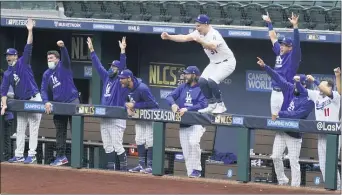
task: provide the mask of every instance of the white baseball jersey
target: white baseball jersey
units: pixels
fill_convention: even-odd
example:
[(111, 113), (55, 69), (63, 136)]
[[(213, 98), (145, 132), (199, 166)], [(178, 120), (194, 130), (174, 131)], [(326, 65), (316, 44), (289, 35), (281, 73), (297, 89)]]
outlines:
[(338, 122), (339, 120), (340, 100), (340, 94), (335, 91), (331, 92), (333, 93), (333, 99), (329, 98), (331, 97), (321, 95), (320, 91), (316, 90), (308, 90), (308, 95), (311, 100), (315, 103), (315, 114), (316, 120), (323, 121)]
[(234, 55), (230, 48), (229, 48), (227, 44), (220, 33), (215, 29), (211, 27), (210, 28), (209, 32), (205, 35), (200, 35), (200, 33), (196, 30), (189, 34), (195, 37), (199, 37), (198, 36), (203, 39), (207, 42), (213, 43), (217, 44), (217, 49), (215, 50), (204, 49), (204, 50), (208, 57), (210, 61), (210, 63), (217, 63), (227, 59), (234, 58)]

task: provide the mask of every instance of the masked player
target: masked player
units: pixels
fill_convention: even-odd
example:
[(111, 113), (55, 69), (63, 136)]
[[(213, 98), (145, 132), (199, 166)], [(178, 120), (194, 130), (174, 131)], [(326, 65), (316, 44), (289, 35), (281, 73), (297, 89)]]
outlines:
[[(123, 42), (119, 41), (119, 45), (121, 49), (120, 61), (114, 60), (111, 64), (110, 68), (107, 70), (103, 67), (94, 50), (91, 38), (88, 37), (87, 42), (89, 49), (91, 53), (91, 57), (93, 66), (99, 74), (103, 84), (101, 105), (108, 106), (118, 106), (125, 107), (126, 97), (129, 91), (125, 88), (122, 88), (119, 77), (117, 76), (126, 66), (126, 57), (125, 53), (126, 43), (126, 39), (124, 36), (121, 41)], [(125, 150), (123, 146), (123, 135), (126, 128), (126, 121), (121, 119), (103, 118), (101, 120), (101, 135), (105, 152), (107, 155), (107, 168), (112, 170), (116, 170), (115, 163), (115, 155), (114, 151), (118, 155), (120, 163), (120, 170), (127, 171), (127, 158)]]
[[(282, 91), (284, 98), (284, 102), (280, 112), (272, 115), (272, 120), (276, 120), (277, 118), (306, 119), (314, 108), (314, 102), (309, 99), (308, 94), (304, 87), (306, 78), (305, 75), (294, 76), (295, 84), (288, 82), (280, 75), (275, 71), (268, 66), (258, 57), (258, 63), (261, 67), (265, 69), (267, 73), (272, 79), (276, 81)], [(285, 176), (282, 156), (286, 147), (288, 148), (288, 154), (290, 163), (291, 171), (291, 186), (299, 187), (301, 180), (301, 174), (299, 160), (300, 153), (302, 140), (302, 134), (295, 132), (276, 132), (275, 138), (273, 146), (272, 157), (277, 178), (279, 185), (286, 185), (290, 180)]]
[(191, 33), (187, 35), (170, 35), (164, 31), (161, 35), (161, 38), (165, 40), (169, 40), (177, 42), (184, 42), (195, 41), (202, 45), (204, 50), (210, 61), (210, 63), (204, 70), (199, 80), (199, 84), (202, 92), (208, 100), (208, 107), (203, 109), (199, 110), (199, 112), (206, 113), (222, 113), (226, 111), (225, 105), (223, 101), (221, 92), (219, 88), (219, 84), (235, 70), (236, 65), (236, 61), (233, 53), (226, 43), (221, 34), (209, 24), (210, 20), (208, 16), (204, 15), (199, 15), (196, 21), (196, 30)]
[[(315, 102), (315, 114), (316, 120), (321, 121), (338, 122), (339, 120), (340, 102), (341, 98), (339, 92), (333, 91), (334, 85), (333, 81), (328, 80), (323, 80), (320, 82), (311, 75), (307, 75), (307, 80), (314, 83), (318, 86), (319, 90), (306, 90), (311, 100)], [(325, 176), (326, 154), (326, 134), (318, 134), (318, 149), (319, 163), (323, 178), (325, 182)], [(340, 186), (340, 175), (338, 170), (337, 172), (337, 183), (338, 189)]]
[[(267, 12), (267, 15), (263, 15), (263, 18), (266, 22), (268, 26), (270, 39), (273, 45), (273, 50), (276, 56), (276, 62), (274, 68), (275, 71), (280, 75), (288, 82), (292, 82), (295, 75), (299, 66), (301, 59), (300, 37), (298, 29), (298, 17), (292, 13), (292, 17), (289, 20), (293, 26), (294, 31), (293, 32), (293, 42), (291, 38), (285, 38), (281, 41), (279, 43), (276, 33), (273, 29), (272, 22)], [(271, 95), (271, 110), (272, 114), (276, 114), (281, 110), (284, 99), (282, 91), (278, 83), (274, 80), (272, 80), (272, 87), (273, 89)]]
[[(18, 59), (18, 53), (16, 49), (12, 48), (7, 49), (5, 54), (8, 65), (8, 69), (4, 73), (1, 89), (1, 103), (2, 105), (1, 112), (3, 116), (7, 108), (7, 94), (10, 86), (12, 86), (15, 94), (14, 99), (21, 100), (42, 101), (40, 93), (34, 78), (33, 72), (31, 68), (30, 61), (32, 52), (33, 32), (32, 33), (33, 25), (33, 21), (29, 18), (26, 25), (28, 32), (27, 44), (24, 49), (23, 56)], [(36, 150), (38, 142), (38, 132), (42, 114), (37, 113), (17, 112), (17, 122), (16, 145), (15, 156), (8, 161), (12, 163), (23, 162), (27, 164), (34, 163), (36, 160)], [(29, 130), (30, 134), (29, 139), (29, 149), (27, 159), (24, 158), (25, 136), (26, 127), (29, 122)]]
[[(74, 84), (73, 77), (73, 73), (71, 67), (71, 63), (67, 48), (65, 47), (64, 42), (60, 40), (56, 43), (59, 48), (60, 46), (61, 56), (57, 50), (52, 50), (47, 52), (47, 57), (48, 69), (44, 72), (41, 87), (41, 92), (43, 101), (45, 105), (45, 110), (46, 114), (50, 114), (52, 110), (52, 103), (49, 101), (68, 103), (79, 104), (78, 91)], [(56, 159), (50, 165), (54, 166), (58, 166), (63, 165), (69, 163), (65, 153), (66, 148), (67, 132), (67, 126), (69, 121), (71, 128), (71, 116), (61, 115), (54, 115), (53, 118), (56, 130), (56, 148), (57, 152)], [(49, 94), (52, 94), (52, 99), (49, 99)]]
[[(180, 112), (181, 115), (188, 111), (197, 111), (206, 107), (207, 107), (207, 101), (200, 89), (198, 84), (198, 80), (200, 75), (199, 69), (195, 66), (190, 66), (184, 71), (186, 83), (179, 85), (172, 93), (168, 95), (166, 99), (171, 107), (173, 112)], [(196, 178), (201, 176), (201, 156), (200, 141), (205, 129), (202, 125), (191, 125), (181, 124), (179, 133), (180, 141), (187, 170), (188, 176)], [(178, 104), (175, 103), (178, 102)]]
[[(123, 88), (128, 88), (129, 90), (128, 101), (125, 106), (129, 115), (134, 115), (134, 109), (155, 109), (159, 108), (159, 106), (147, 85), (141, 82), (141, 80), (137, 79), (130, 70), (127, 69), (122, 71), (119, 75), (120, 81)], [(129, 170), (129, 172), (140, 172), (148, 174), (152, 173), (153, 145), (153, 127), (152, 122), (148, 121), (136, 121), (135, 128), (136, 133), (135, 138), (138, 153), (139, 161), (139, 165), (134, 168)], [(145, 169), (146, 155), (145, 143), (148, 149), (147, 154), (147, 166)]]

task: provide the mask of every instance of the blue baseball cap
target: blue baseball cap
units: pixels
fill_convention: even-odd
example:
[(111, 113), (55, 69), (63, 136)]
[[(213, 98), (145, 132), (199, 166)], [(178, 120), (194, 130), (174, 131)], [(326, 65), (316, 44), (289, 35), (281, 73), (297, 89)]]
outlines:
[(5, 55), (18, 55), (18, 53), (16, 49), (12, 48), (8, 48), (4, 54)]
[(121, 71), (119, 75), (117, 76), (121, 79), (132, 78), (133, 77), (133, 73), (128, 69)]
[(200, 76), (200, 74), (201, 74), (199, 69), (195, 66), (188, 66), (183, 72), (186, 74), (195, 74), (196, 76)]
[(283, 44), (287, 46), (292, 46), (293, 41), (292, 40), (292, 39), (288, 37), (286, 38), (284, 37), (283, 39), (278, 42), (281, 44)]
[(120, 68), (120, 64), (121, 66), (120, 61), (116, 60), (115, 60), (109, 65), (113, 66), (117, 66), (116, 67)]
[(209, 24), (210, 22), (210, 18), (206, 15), (202, 14), (198, 16), (195, 20), (197, 22), (203, 24)]

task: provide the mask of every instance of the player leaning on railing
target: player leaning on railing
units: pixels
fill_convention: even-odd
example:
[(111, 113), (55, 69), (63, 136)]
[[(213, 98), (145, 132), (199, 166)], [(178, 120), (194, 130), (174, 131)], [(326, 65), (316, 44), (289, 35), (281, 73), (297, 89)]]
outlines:
[[(1, 115), (4, 115), (7, 108), (7, 95), (10, 86), (12, 86), (15, 94), (14, 99), (21, 100), (42, 101), (37, 84), (36, 84), (30, 62), (32, 53), (33, 32), (32, 30), (34, 25), (32, 20), (28, 19), (26, 26), (28, 31), (27, 43), (24, 49), (23, 56), (19, 58), (17, 50), (13, 48), (8, 48), (5, 53), (8, 64), (8, 69), (4, 73), (4, 74), (1, 86), (1, 106), (2, 104)], [(27, 164), (34, 163), (36, 160), (36, 152), (38, 141), (38, 132), (42, 114), (37, 113), (17, 112), (17, 121), (16, 144), (15, 156), (8, 161), (12, 163), (23, 162)], [(29, 149), (27, 159), (24, 158), (25, 138), (25, 132), (28, 123), (30, 135), (29, 138)]]

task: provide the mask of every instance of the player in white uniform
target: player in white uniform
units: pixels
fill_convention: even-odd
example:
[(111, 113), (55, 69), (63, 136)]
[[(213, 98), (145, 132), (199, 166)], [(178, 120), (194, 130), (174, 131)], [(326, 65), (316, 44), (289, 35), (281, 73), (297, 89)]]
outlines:
[[(340, 100), (340, 94), (337, 92), (332, 90), (334, 86), (333, 81), (324, 81), (326, 80), (320, 82), (316, 80), (313, 76), (307, 74), (307, 80), (314, 83), (318, 86), (319, 90), (308, 90), (308, 95), (311, 100), (315, 102), (315, 114), (316, 120), (320, 121), (339, 122)], [(325, 182), (325, 174), (326, 152), (326, 134), (318, 134), (318, 149), (319, 163), (323, 178)], [(338, 189), (340, 186), (340, 175), (337, 170), (337, 183)], [(340, 143), (339, 146), (340, 149)]]
[(204, 15), (199, 15), (196, 20), (196, 30), (189, 34), (185, 35), (170, 35), (164, 31), (161, 35), (162, 40), (169, 40), (177, 42), (184, 42), (195, 41), (202, 45), (206, 54), (210, 61), (209, 65), (205, 68), (199, 80), (200, 88), (204, 95), (208, 100), (208, 107), (202, 109), (198, 112), (207, 113), (222, 113), (226, 111), (225, 105), (223, 101), (221, 92), (219, 88), (219, 84), (235, 70), (236, 65), (236, 61), (233, 53), (227, 45), (221, 34), (209, 24), (210, 20), (208, 16)]

